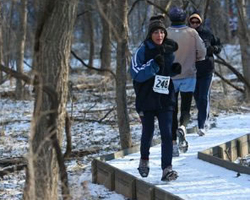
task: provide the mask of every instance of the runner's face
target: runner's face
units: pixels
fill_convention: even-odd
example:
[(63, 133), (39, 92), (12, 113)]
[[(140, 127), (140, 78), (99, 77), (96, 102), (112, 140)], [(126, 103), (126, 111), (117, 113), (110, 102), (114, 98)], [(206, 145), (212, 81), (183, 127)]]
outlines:
[(195, 18), (192, 18), (190, 21), (190, 27), (195, 29), (199, 27), (200, 26), (200, 22), (199, 19)]
[(162, 44), (165, 37), (165, 33), (163, 29), (159, 29), (155, 30), (152, 34), (152, 39), (155, 44), (160, 45)]

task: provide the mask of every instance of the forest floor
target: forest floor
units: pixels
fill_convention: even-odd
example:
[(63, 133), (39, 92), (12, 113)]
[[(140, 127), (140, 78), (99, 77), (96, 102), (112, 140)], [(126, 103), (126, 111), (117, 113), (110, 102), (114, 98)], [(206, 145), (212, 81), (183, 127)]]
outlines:
[[(116, 152), (120, 149), (119, 135), (117, 123), (115, 96), (115, 85), (114, 81), (107, 77), (102, 76), (95, 73), (91, 74), (87, 74), (83, 72), (79, 72), (71, 75), (70, 79), (72, 83), (70, 99), (67, 108), (69, 114), (72, 119), (72, 125), (71, 129), (72, 139), (72, 149), (74, 152), (79, 151), (84, 152), (82, 156), (78, 155), (67, 160), (66, 161), (71, 193), (74, 199), (125, 199), (125, 198), (107, 190), (100, 186), (93, 187), (90, 183), (91, 181), (91, 162), (94, 157)], [(1, 135), (0, 140), (0, 160), (6, 158), (23, 157), (27, 155), (29, 133), (34, 101), (32, 95), (29, 99), (20, 101), (13, 98), (14, 86), (10, 87), (10, 81), (0, 85), (0, 131)], [(250, 105), (244, 102), (242, 94), (241, 93), (226, 85), (227, 91), (223, 90), (223, 86), (220, 80), (215, 77), (212, 88), (211, 99), (211, 119), (215, 119), (221, 114), (225, 115), (229, 114), (250, 112)], [(25, 181), (25, 171), (21, 170), (0, 177), (0, 199), (22, 199), (22, 191)], [(131, 84), (128, 84), (127, 89), (129, 115), (130, 119), (131, 136), (134, 145), (140, 142), (140, 121), (134, 107), (134, 92)], [(193, 100), (191, 113), (193, 122), (196, 122), (196, 117), (197, 111)], [(160, 138), (158, 130), (153, 138)], [(66, 143), (64, 137), (63, 150), (65, 152)], [(27, 86), (27, 91), (32, 91), (32, 88)], [(1, 171), (4, 166), (0, 166)]]

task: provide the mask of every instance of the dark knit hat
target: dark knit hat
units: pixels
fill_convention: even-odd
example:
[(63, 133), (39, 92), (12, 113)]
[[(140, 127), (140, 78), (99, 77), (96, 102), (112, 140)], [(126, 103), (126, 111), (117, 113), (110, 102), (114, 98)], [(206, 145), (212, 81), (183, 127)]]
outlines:
[(165, 28), (164, 21), (164, 16), (160, 14), (156, 15), (155, 15), (150, 18), (149, 22), (148, 31), (147, 38), (150, 38), (152, 34), (155, 30), (160, 29), (164, 30), (165, 34), (166, 35), (167, 35), (166, 26)]
[(171, 8), (169, 12), (169, 17), (172, 23), (173, 22), (184, 22), (186, 18), (186, 13), (182, 8), (174, 6), (174, 7)]

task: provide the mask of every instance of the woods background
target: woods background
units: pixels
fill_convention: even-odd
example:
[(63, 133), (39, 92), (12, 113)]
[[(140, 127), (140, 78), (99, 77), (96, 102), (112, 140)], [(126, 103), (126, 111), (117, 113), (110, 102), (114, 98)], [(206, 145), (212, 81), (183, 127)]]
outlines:
[[(217, 68), (215, 73), (226, 83), (238, 91), (243, 97), (246, 102), (250, 102), (250, 36), (249, 32), (250, 24), (250, 2), (246, 0), (194, 0), (190, 1), (178, 0), (118, 0), (0, 0), (0, 84), (10, 81), (10, 85), (15, 85), (14, 99), (29, 99), (34, 93), (34, 105), (32, 125), (29, 135), (29, 156), (27, 156), (26, 184), (24, 190), (24, 199), (57, 199), (60, 191), (64, 199), (70, 199), (71, 195), (68, 187), (67, 174), (61, 147), (65, 127), (70, 120), (66, 110), (66, 105), (69, 100), (72, 88), (68, 77), (76, 70), (80, 70), (87, 74), (98, 73), (113, 80), (116, 96), (116, 110), (119, 129), (121, 150), (132, 146), (128, 112), (126, 87), (131, 81), (128, 75), (128, 68), (133, 51), (144, 39), (147, 33), (147, 27), (150, 16), (157, 13), (163, 13), (166, 17), (165, 24), (169, 27), (168, 11), (171, 6), (176, 5), (183, 7), (189, 13), (196, 9), (200, 11), (204, 19), (204, 24), (212, 30), (214, 34), (220, 38), (223, 44), (239, 45), (243, 65), (239, 68), (234, 66), (229, 58), (216, 57)], [(237, 80), (233, 82), (227, 78), (223, 67), (235, 74)], [(34, 88), (32, 95), (26, 86), (31, 84)], [(58, 182), (60, 182), (61, 190), (58, 190)], [(70, 136), (68, 136), (68, 144), (70, 144)]]

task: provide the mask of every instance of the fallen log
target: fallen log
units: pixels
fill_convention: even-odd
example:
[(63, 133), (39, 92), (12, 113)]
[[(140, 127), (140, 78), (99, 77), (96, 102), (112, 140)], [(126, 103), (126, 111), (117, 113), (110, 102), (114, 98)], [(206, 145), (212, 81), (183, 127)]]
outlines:
[(4, 177), (2, 176), (7, 175), (10, 173), (14, 173), (13, 172), (22, 170), (28, 165), (24, 164), (19, 164), (17, 165), (9, 166), (0, 170), (0, 177)]
[(5, 158), (1, 159), (0, 157), (0, 167), (4, 167), (2, 168), (12, 165), (27, 164), (27, 160), (23, 157), (13, 157), (11, 158)]
[(87, 149), (89, 150), (80, 150), (69, 152), (71, 153), (67, 155), (66, 153), (65, 156), (65, 160), (73, 159), (79, 157), (83, 157), (91, 154), (95, 154), (99, 152), (100, 150), (100, 148), (96, 147), (92, 148)]
[[(0, 177), (4, 177), (3, 176), (13, 172), (22, 170), (27, 166), (27, 162), (26, 158), (22, 157), (14, 157), (12, 158), (5, 158), (1, 159), (0, 157)], [(93, 147), (86, 150), (76, 150), (67, 155), (65, 155), (65, 160), (68, 160), (86, 156), (91, 154), (95, 154), (99, 152), (101, 148), (97, 147)]]

